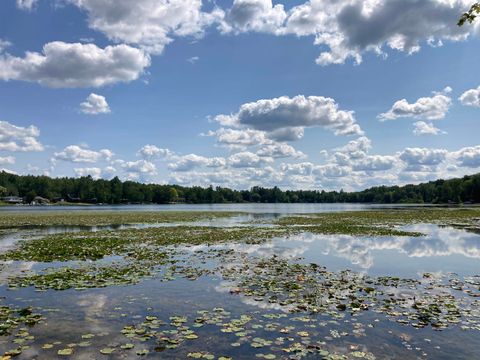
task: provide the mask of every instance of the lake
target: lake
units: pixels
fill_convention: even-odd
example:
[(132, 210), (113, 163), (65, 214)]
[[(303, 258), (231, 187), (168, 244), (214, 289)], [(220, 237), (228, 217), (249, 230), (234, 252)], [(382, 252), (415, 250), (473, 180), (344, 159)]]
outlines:
[[(318, 359), (473, 359), (480, 353), (480, 239), (477, 213), (472, 213), (470, 226), (456, 218), (447, 224), (422, 220), (388, 223), (384, 229), (395, 229), (399, 234), (378, 236), (354, 232), (341, 233), (329, 227), (335, 220), (341, 224), (356, 220), (352, 214), (342, 217), (344, 212), (356, 211), (369, 218), (365, 211), (380, 215), (397, 211), (416, 211), (417, 207), (335, 204), (216, 204), (212, 205), (182, 205), (0, 208), (3, 216), (25, 222), (15, 227), (5, 227), (0, 234), (1, 252), (8, 253), (25, 240), (35, 242), (46, 236), (51, 243), (65, 242), (62, 259), (4, 260), (1, 264), (2, 321), (8, 325), (0, 339), (0, 351), (20, 359), (70, 358), (75, 359), (199, 358), (208, 359)], [(234, 211), (240, 214), (187, 221), (148, 221), (129, 224), (75, 224), (75, 217), (88, 213), (167, 212), (165, 211), (208, 212)], [(326, 218), (324, 230), (315, 232), (299, 223), (286, 227), (278, 221), (294, 214), (311, 214), (334, 213), (343, 218)], [(79, 259), (75, 243), (85, 241), (103, 251), (97, 259)], [(179, 231), (179, 238), (202, 236), (220, 241), (158, 243), (175, 231)], [(41, 223), (35, 216), (49, 213), (58, 218), (60, 225)], [(115, 251), (104, 247), (107, 241), (113, 244)], [(384, 225), (375, 222), (373, 230)], [(54, 247), (45, 256), (55, 254)]]

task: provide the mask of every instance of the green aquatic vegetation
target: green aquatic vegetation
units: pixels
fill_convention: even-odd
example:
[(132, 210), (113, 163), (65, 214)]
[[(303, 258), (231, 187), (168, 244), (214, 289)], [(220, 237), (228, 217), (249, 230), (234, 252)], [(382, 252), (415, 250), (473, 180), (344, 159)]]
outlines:
[(186, 222), (205, 221), (234, 216), (242, 213), (237, 212), (223, 212), (193, 211), (167, 211), (147, 212), (140, 211), (134, 212), (128, 211), (118, 211), (114, 212), (102, 211), (40, 212), (23, 211), (21, 212), (2, 212), (0, 219), (0, 229), (22, 227), (80, 226), (95, 226), (145, 224), (170, 223)]
[(102, 348), (104, 349), (100, 349), (100, 353), (104, 355), (109, 355), (116, 351), (115, 350), (114, 348)]
[[(120, 332), (131, 341), (135, 341), (156, 351), (176, 350), (174, 357), (179, 358), (208, 359), (222, 359), (226, 360), (236, 358), (235, 352), (228, 356), (212, 353), (211, 349), (204, 348), (206, 339), (200, 329), (198, 335), (198, 342), (193, 342), (186, 341), (193, 332), (191, 328), (206, 328), (208, 338), (215, 334), (222, 337), (222, 346), (228, 346), (229, 339), (237, 339), (229, 344), (233, 352), (239, 347), (240, 355), (246, 347), (255, 352), (250, 356), (259, 358), (268, 359), (286, 358), (297, 359), (308, 356), (323, 358), (328, 355), (332, 358), (347, 358), (346, 356), (333, 350), (329, 352), (325, 348), (326, 344), (319, 335), (314, 324), (316, 321), (311, 318), (289, 318), (294, 322), (298, 322), (298, 332), (295, 327), (284, 327), (279, 323), (270, 321), (281, 319), (286, 320), (289, 315), (282, 313), (275, 313), (260, 311), (253, 311), (248, 314), (242, 314), (235, 316), (230, 312), (222, 308), (214, 308), (210, 310), (198, 310), (196, 318), (177, 315), (170, 316), (167, 321), (163, 322), (156, 316), (147, 316), (143, 322), (127, 326)], [(149, 327), (149, 321), (161, 321), (161, 329)], [(374, 359), (373, 354), (364, 351), (365, 358)], [(216, 346), (217, 351), (224, 352), (226, 348)], [(358, 350), (352, 348), (352, 354), (356, 351), (358, 356)], [(343, 336), (349, 335), (342, 332)]]
[(331, 213), (323, 213), (304, 215), (286, 216), (277, 220), (276, 224), (286, 226), (297, 226), (302, 227), (306, 231), (328, 234), (341, 234), (375, 236), (419, 236), (422, 234), (399, 230), (398, 226), (423, 223), (429, 223), (441, 225), (459, 226), (478, 230), (480, 218), (480, 209), (418, 209), (397, 209), (366, 211), (358, 211)]
[(149, 350), (145, 349), (141, 349), (143, 350), (137, 350), (136, 353), (138, 356), (142, 356), (147, 355), (149, 354)]
[(0, 255), (0, 260), (11, 260), (44, 262), (78, 260), (97, 260), (107, 256), (115, 255), (136, 257), (140, 260), (158, 256), (162, 256), (162, 251), (149, 251), (148, 246), (162, 246), (184, 244), (188, 245), (209, 244), (238, 241), (253, 242), (260, 242), (274, 237), (289, 234), (291, 230), (253, 227), (223, 228), (195, 226), (177, 226), (173, 227), (167, 227), (136, 229), (129, 229), (113, 231), (86, 232), (48, 235), (39, 239), (19, 241), (16, 248)]
[(417, 237), (425, 235), (419, 232), (417, 232), (400, 230), (394, 227), (390, 226), (355, 225), (342, 222), (337, 223), (325, 223), (320, 225), (302, 226), (295, 226), (296, 230), (318, 234), (333, 235), (342, 235), (347, 234), (353, 236), (369, 236), (373, 237), (380, 236), (404, 236)]
[(57, 351), (57, 354), (61, 356), (69, 356), (73, 354), (74, 350), (71, 348), (64, 348), (66, 349), (61, 349)]
[[(427, 273), (423, 281), (393, 277), (371, 277), (349, 271), (332, 272), (315, 264), (292, 263), (274, 256), (270, 258), (257, 259), (251, 258), (239, 265), (220, 268), (223, 278), (232, 282), (230, 293), (252, 299), (256, 303), (275, 304), (292, 313), (301, 312), (313, 314), (327, 314), (334, 317), (342, 317), (342, 313), (354, 314), (364, 311), (373, 311), (384, 314), (390, 319), (399, 323), (419, 328), (430, 326), (438, 331), (462, 322), (468, 322), (468, 328), (480, 330), (480, 311), (478, 311), (480, 290), (474, 278), (471, 283), (451, 277), (442, 279), (430, 278)], [(308, 332), (296, 333), (301, 336), (308, 336)], [(262, 343), (256, 342), (254, 348)], [(458, 290), (457, 295), (451, 293)]]
[[(161, 330), (156, 329), (167, 327), (167, 324), (156, 317), (151, 316), (147, 316), (144, 322), (136, 325), (129, 325), (124, 327), (121, 332), (130, 341), (135, 341), (144, 342), (155, 338), (157, 342), (157, 347), (164, 349), (172, 349), (176, 348), (185, 341), (194, 341), (200, 337), (185, 324), (187, 322), (187, 318), (182, 316), (171, 316), (170, 319), (169, 329)], [(143, 354), (148, 354), (148, 350), (138, 350), (146, 353)]]
[(173, 281), (177, 276), (193, 281), (204, 275), (210, 274), (213, 270), (206, 268), (201, 268), (198, 264), (194, 264), (191, 257), (182, 257), (175, 248), (167, 247), (147, 247), (136, 246), (127, 253), (124, 258), (110, 262), (83, 262), (70, 264), (66, 266), (48, 268), (41, 270), (23, 272), (8, 277), (7, 282), (10, 290), (32, 286), (39, 290), (65, 290), (70, 289), (81, 290), (111, 286), (134, 285), (146, 278), (155, 278), (161, 281)]
[(420, 233), (400, 230), (396, 226), (414, 222), (442, 222), (475, 221), (480, 214), (480, 210), (394, 210), (390, 211), (378, 211), (318, 214), (308, 217), (304, 216), (288, 217), (282, 218), (278, 221), (279, 227), (270, 228), (252, 227), (221, 228), (217, 227), (183, 226), (131, 229), (49, 235), (34, 241), (22, 240), (15, 249), (0, 255), (0, 260), (13, 260), (47, 262), (52, 261), (87, 260), (94, 260), (101, 259), (106, 256), (117, 255), (123, 256), (130, 251), (131, 257), (135, 257), (139, 260), (152, 259), (157, 252), (149, 251), (148, 247), (137, 248), (139, 244), (159, 246), (182, 244), (210, 244), (222, 242), (237, 241), (256, 243), (278, 236), (287, 236), (294, 233), (305, 232), (332, 234), (345, 234), (371, 236), (420, 236)]
[[(258, 359), (298, 359), (304, 357), (331, 359), (376, 358), (364, 347), (336, 347), (355, 336), (366, 336), (356, 320), (370, 315), (399, 328), (429, 328), (440, 331), (449, 328), (480, 332), (480, 276), (462, 278), (452, 274), (425, 274), (420, 279), (406, 279), (394, 276), (376, 277), (349, 271), (331, 271), (317, 264), (307, 264), (274, 256), (254, 256), (243, 243), (257, 244), (275, 237), (285, 237), (302, 232), (345, 233), (374, 236), (395, 235), (418, 236), (408, 232), (402, 233), (397, 226), (406, 224), (392, 216), (390, 221), (386, 215), (380, 223), (372, 217), (362, 225), (362, 219), (350, 223), (340, 216), (337, 222), (308, 223), (303, 220), (271, 227), (250, 226), (225, 228), (194, 226), (179, 226), (49, 235), (39, 239), (21, 241), (16, 248), (2, 255), (3, 260), (35, 261), (44, 262), (77, 260), (57, 267), (39, 270), (45, 264), (37, 264), (35, 269), (8, 278), (10, 288), (35, 287), (39, 290), (83, 289), (121, 285), (134, 285), (146, 278), (154, 279), (148, 285), (181, 278), (193, 281), (207, 275), (221, 281), (220, 287), (227, 287), (225, 295), (243, 301), (255, 310), (239, 315), (234, 307), (200, 310), (195, 314), (167, 314), (152, 307), (140, 315), (132, 315), (124, 305), (113, 308), (117, 313), (114, 318), (122, 321), (117, 330), (122, 330), (123, 341), (100, 343), (100, 333), (79, 335), (79, 343), (57, 346), (52, 339), (41, 339), (39, 349), (52, 355), (81, 356), (86, 347), (92, 347), (99, 358), (110, 356), (151, 356), (157, 352), (165, 351), (176, 358), (225, 359), (247, 352)], [(22, 327), (28, 323), (21, 321), (6, 334), (13, 337), (12, 356), (36, 340)], [(477, 221), (474, 217), (453, 220), (457, 225)], [(27, 308), (11, 317), (28, 316), (31, 309)], [(223, 347), (216, 349), (210, 345), (221, 338)], [(243, 244), (239, 247), (219, 245), (229, 242)], [(354, 330), (336, 327), (342, 321)]]
[(80, 290), (90, 288), (94, 288), (105, 287), (115, 285), (129, 285), (137, 283), (143, 278), (153, 275), (151, 268), (141, 263), (115, 263), (103, 266), (95, 265), (86, 265), (78, 268), (70, 267), (51, 268), (39, 274), (27, 274), (11, 277), (8, 280), (9, 289), (32, 286), (38, 289), (43, 290), (51, 289), (58, 290), (64, 290), (72, 288)]
[(4, 360), (9, 360), (13, 357), (15, 357), (21, 354), (23, 350), (23, 347), (18, 347), (20, 348), (13, 349), (6, 352), (5, 353), (2, 357), (1, 359)]
[(45, 262), (79, 260), (97, 260), (109, 255), (113, 255), (122, 253), (126, 251), (129, 240), (118, 237), (109, 237), (94, 233), (83, 233), (81, 234), (66, 234), (50, 235), (40, 239), (32, 240), (21, 240), (16, 248), (12, 250), (0, 255), (0, 260), (15, 260)]
[(41, 314), (35, 313), (33, 308), (29, 307), (25, 308), (12, 308), (6, 305), (2, 305), (0, 308), (0, 336), (9, 335), (13, 333), (17, 330), (19, 330), (19, 334), (24, 334), (22, 335), (28, 336), (28, 332), (21, 328), (21, 326), (33, 326), (45, 319)]
[(189, 358), (200, 359), (212, 360), (215, 359), (215, 356), (209, 353), (195, 352), (191, 352), (187, 354), (188, 359)]
[(36, 338), (29, 333), (29, 328), (30, 328), (46, 319), (41, 314), (35, 313), (33, 308), (29, 307), (25, 308), (12, 308), (3, 304), (0, 308), (0, 336), (9, 336), (13, 335), (14, 337), (11, 341), (16, 348), (6, 351), (0, 358), (6, 360), (19, 355), (25, 350), (29, 348), (28, 344), (32, 343)]

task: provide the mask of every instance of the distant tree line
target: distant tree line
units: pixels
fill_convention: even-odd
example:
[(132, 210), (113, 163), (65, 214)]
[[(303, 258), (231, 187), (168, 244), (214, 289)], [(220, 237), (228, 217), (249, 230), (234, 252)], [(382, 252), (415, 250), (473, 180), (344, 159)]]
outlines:
[(480, 174), (465, 177), (457, 179), (439, 180), (417, 185), (372, 187), (366, 190), (355, 192), (312, 190), (289, 190), (283, 191), (277, 187), (269, 188), (253, 187), (249, 190), (234, 190), (227, 188), (210, 186), (206, 188), (196, 186), (188, 187), (173, 185), (146, 184), (130, 181), (123, 182), (117, 177), (110, 180), (99, 179), (95, 180), (90, 176), (78, 178), (52, 178), (45, 176), (20, 176), (0, 171), (0, 196), (16, 196), (24, 198), (25, 202), (31, 202), (35, 197), (40, 196), (54, 202), (58, 201), (92, 203), (118, 204), (127, 203), (154, 203), (161, 204), (182, 202), (183, 203), (241, 203), (245, 202), (264, 203), (336, 203), (340, 202), (359, 203), (434, 203), (463, 202), (480, 203)]

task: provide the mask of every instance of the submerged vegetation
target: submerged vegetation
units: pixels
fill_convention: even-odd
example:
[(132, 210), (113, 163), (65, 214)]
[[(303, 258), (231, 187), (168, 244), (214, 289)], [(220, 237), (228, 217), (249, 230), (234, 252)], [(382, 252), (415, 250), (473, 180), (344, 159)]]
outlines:
[[(480, 329), (480, 274), (464, 277), (451, 273), (422, 273), (417, 277), (375, 276), (346, 269), (331, 270), (321, 264), (307, 262), (286, 251), (286, 258), (270, 252), (268, 244), (305, 233), (366, 237), (405, 236), (415, 240), (425, 234), (404, 230), (403, 226), (420, 223), (477, 228), (480, 217), (480, 209), (409, 209), (405, 210), (369, 211), (284, 216), (273, 221), (250, 219), (243, 213), (90, 213), (6, 214), (0, 221), (4, 230), (21, 231), (21, 227), (41, 227), (50, 222), (58, 226), (139, 224), (131, 228), (72, 231), (67, 228), (64, 233), (38, 235), (34, 238), (18, 238), (16, 245), (0, 254), (1, 273), (5, 297), (17, 300), (33, 288), (39, 296), (35, 302), (52, 297), (71, 299), (71, 289), (80, 300), (84, 294), (97, 300), (81, 301), (89, 315), (71, 318), (66, 314), (73, 309), (66, 305), (58, 314), (47, 307), (36, 309), (7, 304), (1, 308), (0, 345), (5, 360), (16, 356), (29, 358), (34, 351), (44, 358), (85, 356), (89, 358), (117, 357), (122, 358), (155, 357), (164, 352), (166, 357), (223, 360), (241, 358), (278, 359), (320, 358), (327, 359), (379, 359), (385, 350), (375, 341), (368, 341), (370, 335), (383, 337), (392, 356), (405, 358), (405, 351), (415, 352), (415, 357), (427, 357), (428, 352), (441, 351), (435, 334), (447, 329), (477, 336)], [(75, 330), (65, 339), (41, 337), (51, 325), (90, 317), (95, 313), (92, 327)], [(141, 294), (144, 289), (156, 299), (171, 298), (174, 302), (160, 309), (152, 299)], [(411, 331), (425, 331), (420, 343), (409, 335)], [(108, 322), (110, 331), (101, 330), (100, 321)], [(25, 328), (37, 324), (38, 334)], [(138, 299), (132, 300), (130, 293), (138, 294)], [(96, 311), (97, 304), (107, 305)], [(113, 297), (105, 297), (113, 290)]]
[(21, 308), (13, 308), (7, 305), (0, 305), (0, 336), (14, 336), (12, 347), (4, 353), (1, 359), (6, 360), (10, 359), (21, 354), (23, 350), (28, 349), (30, 344), (36, 338), (29, 333), (29, 329), (35, 325), (42, 322), (44, 318), (41, 314), (35, 313), (31, 307)]
[[(9, 280), (9, 289), (12, 290), (16, 288), (33, 286), (38, 289), (43, 290), (51, 289), (58, 290), (65, 290), (73, 288), (77, 290), (81, 290), (89, 288), (98, 288), (116, 285), (131, 285), (139, 282), (141, 279), (152, 275), (152, 271), (142, 263), (114, 263), (107, 265), (98, 265), (92, 264), (79, 267), (70, 267), (50, 268), (39, 273), (27, 274), (20, 276), (11, 277)], [(161, 264), (161, 262), (157, 262), (157, 266)]]
[(0, 196), (19, 196), (28, 204), (38, 196), (57, 203), (104, 203), (111, 204), (134, 203), (151, 203), (162, 204), (182, 202), (195, 204), (202, 203), (241, 203), (245, 202), (262, 203), (340, 203), (344, 202), (357, 203), (457, 203), (465, 202), (472, 203), (480, 203), (480, 174), (472, 175), (457, 179), (439, 180), (417, 185), (373, 187), (362, 191), (354, 192), (314, 190), (283, 191), (277, 187), (271, 188), (254, 187), (249, 190), (235, 190), (219, 187), (187, 187), (176, 185), (168, 185), (146, 184), (130, 181), (122, 182), (117, 176), (111, 180), (95, 179), (90, 177), (72, 178), (52, 178), (44, 176), (23, 176), (0, 172)]
[(165, 246), (183, 244), (193, 245), (198, 244), (212, 244), (231, 241), (245, 241), (256, 242), (287, 234), (287, 230), (255, 227), (223, 228), (200, 226), (177, 226), (175, 227), (165, 227), (111, 231), (87, 232), (49, 235), (33, 241), (29, 240), (21, 240), (17, 248), (0, 255), (0, 260), (15, 260), (45, 262), (80, 260), (95, 260), (114, 255), (143, 260), (155, 259), (164, 252), (158, 250)]
[(67, 212), (5, 212), (0, 215), (0, 229), (19, 227), (25, 227), (34, 226), (39, 227), (43, 226), (47, 227), (58, 226), (94, 226), (117, 225), (168, 223), (203, 221), (207, 221), (224, 217), (230, 217), (239, 214), (232, 212), (178, 212), (174, 211), (162, 212), (116, 212), (94, 211), (80, 211), (75, 213)]
[(416, 224), (427, 223), (443, 226), (452, 226), (461, 228), (478, 233), (480, 230), (480, 209), (403, 209), (401, 210), (357, 211), (353, 212), (331, 213), (325, 213), (306, 216), (293, 216), (283, 217), (276, 222), (279, 225), (319, 234), (345, 234), (359, 236), (422, 236), (422, 233), (403, 230), (403, 226)]
[[(474, 227), (480, 225), (480, 209), (473, 208), (457, 209), (426, 209), (418, 208), (410, 209), (398, 209), (362, 211), (322, 213), (309, 215), (299, 215), (283, 217), (278, 220), (276, 224), (283, 225), (305, 225), (321, 227), (324, 226), (345, 226), (365, 228), (377, 227), (390, 228), (398, 226), (422, 223), (428, 223), (442, 225), (462, 225), (466, 227)], [(349, 234), (348, 229), (343, 234)], [(340, 229), (337, 233), (342, 233)]]
[(170, 245), (187, 244), (192, 245), (242, 241), (258, 242), (277, 237), (306, 232), (322, 234), (342, 234), (360, 236), (421, 236), (421, 233), (402, 230), (399, 226), (417, 223), (435, 223), (441, 225), (455, 225), (469, 228), (477, 226), (480, 219), (480, 209), (414, 209), (410, 210), (362, 211), (281, 217), (273, 226), (256, 226), (226, 227), (189, 225), (161, 226), (161, 223), (192, 222), (239, 215), (235, 213), (184, 212), (130, 213), (48, 213), (44, 214), (30, 213), (6, 213), (0, 220), (0, 226), (7, 228), (27, 226), (43, 226), (49, 223), (53, 225), (75, 226), (143, 223), (159, 225), (152, 227), (112, 230), (75, 232), (47, 235), (33, 241), (21, 240), (15, 249), (0, 255), (0, 259), (44, 262), (82, 260), (98, 260), (110, 255), (125, 256), (132, 259), (149, 259), (159, 253), (159, 247)]
[[(225, 277), (237, 285), (235, 292), (252, 298), (256, 301), (278, 304), (292, 312), (298, 312), (330, 314), (335, 317), (339, 316), (339, 312), (348, 312), (353, 313), (370, 310), (388, 315), (391, 320), (418, 328), (430, 326), (436, 329), (443, 329), (453, 324), (457, 324), (464, 319), (474, 328), (480, 330), (479, 300), (475, 300), (480, 294), (478, 287), (480, 278), (471, 279), (470, 282), (463, 282), (453, 276), (446, 281), (431, 274), (423, 274), (423, 280), (403, 279), (396, 277), (371, 277), (349, 271), (332, 272), (316, 264), (298, 264), (274, 257), (244, 264), (245, 268), (225, 269)], [(474, 300), (470, 301), (464, 298), (457, 298), (450, 293), (451, 289), (469, 294)], [(249, 274), (253, 266), (255, 277)], [(406, 293), (399, 293), (393, 289), (400, 289)], [(425, 292), (426, 288), (435, 291)], [(477, 310), (472, 313), (471, 306)]]

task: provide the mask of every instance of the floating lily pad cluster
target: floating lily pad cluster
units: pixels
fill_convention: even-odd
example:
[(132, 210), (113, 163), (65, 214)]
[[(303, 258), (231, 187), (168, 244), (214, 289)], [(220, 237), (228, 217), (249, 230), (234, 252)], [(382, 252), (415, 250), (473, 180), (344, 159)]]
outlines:
[[(26, 273), (9, 277), (9, 288), (34, 286), (40, 289), (48, 289), (63, 290), (73, 288), (80, 289), (113, 285), (126, 285), (138, 283), (141, 279), (162, 272), (164, 280), (173, 280), (175, 273), (193, 281), (209, 271), (195, 266), (176, 266), (178, 261), (175, 257), (179, 253), (171, 246), (182, 244), (190, 245), (240, 241), (249, 242), (260, 242), (287, 232), (280, 230), (244, 227), (238, 228), (222, 228), (198, 226), (178, 226), (171, 227), (110, 231), (74, 233), (50, 235), (34, 240), (22, 240), (16, 248), (0, 255), (0, 260), (9, 261), (61, 262), (72, 261), (82, 261), (80, 266), (71, 263), (67, 266)], [(109, 264), (97, 263), (98, 260), (116, 256), (122, 259)], [(167, 270), (164, 265), (171, 265)]]
[(398, 229), (399, 226), (424, 223), (453, 226), (476, 232), (480, 231), (480, 224), (478, 220), (480, 217), (480, 209), (475, 208), (457, 209), (437, 209), (414, 208), (412, 209), (388, 209), (390, 210), (338, 212), (324, 213), (297, 216), (299, 215), (283, 217), (276, 221), (276, 224), (286, 226), (305, 227), (307, 231), (324, 234), (343, 234), (359, 236), (421, 236), (421, 233), (405, 231)]
[(29, 348), (35, 337), (29, 333), (29, 328), (30, 328), (44, 320), (44, 317), (40, 314), (35, 312), (31, 307), (23, 308), (12, 308), (3, 304), (0, 308), (0, 336), (13, 335), (12, 345), (15, 347), (5, 352), (2, 359), (8, 359), (12, 357), (20, 355), (21, 353)]
[[(299, 359), (306, 356), (314, 356), (327, 359), (348, 359), (352, 358), (375, 359), (374, 355), (366, 351), (359, 351), (354, 345), (351, 352), (338, 353), (330, 349), (326, 342), (319, 339), (314, 319), (297, 317), (290, 319), (295, 326), (285, 326), (275, 320), (288, 318), (285, 313), (264, 313), (257, 311), (235, 317), (229, 312), (222, 308), (215, 308), (211, 310), (197, 310), (197, 316), (190, 319), (184, 316), (176, 315), (169, 317), (168, 321), (162, 321), (156, 316), (148, 315), (142, 323), (127, 326), (121, 331), (133, 349), (138, 344), (150, 344), (152, 351), (157, 352), (172, 350), (180, 351), (184, 349), (198, 348), (197, 351), (188, 351), (185, 357), (197, 359), (221, 359), (225, 360), (235, 358), (233, 354), (229, 356), (217, 354), (209, 348), (205, 348), (205, 341), (211, 339), (212, 331), (235, 353), (251, 353), (253, 357), (267, 359)], [(224, 347), (220, 347), (216, 352), (221, 352)], [(206, 335), (201, 331), (206, 328)], [(342, 336), (337, 331), (338, 337)]]
[(98, 260), (108, 256), (117, 255), (140, 259), (155, 260), (163, 252), (157, 247), (170, 245), (187, 244), (191, 245), (241, 241), (250, 242), (260, 242), (278, 236), (286, 236), (290, 231), (286, 229), (251, 227), (237, 227), (227, 228), (196, 226), (177, 226), (173, 227), (146, 228), (142, 229), (129, 229), (113, 231), (88, 232), (48, 235), (34, 241), (24, 240), (20, 241), (16, 248), (0, 255), (0, 260), (34, 261), (39, 262), (67, 261), (76, 260), (84, 261), (89, 260)]
[[(18, 309), (19, 308), (12, 308), (3, 304), (0, 308), (0, 335), (10, 334), (16, 330), (17, 330), (19, 326), (33, 326), (35, 325), (44, 319), (42, 315), (34, 312), (34, 310), (30, 307)], [(25, 331), (22, 332), (25, 334)]]
[(306, 264), (294, 263), (274, 256), (270, 258), (249, 258), (243, 264), (221, 268), (222, 276), (233, 283), (229, 292), (248, 298), (260, 303), (275, 304), (290, 312), (304, 312), (316, 314), (328, 314), (335, 317), (340, 316), (342, 312), (357, 313), (369, 310), (384, 314), (390, 319), (402, 324), (406, 324), (419, 328), (430, 326), (438, 330), (461, 323), (467, 328), (480, 330), (480, 289), (478, 285), (478, 277), (473, 277), (463, 281), (454, 275), (438, 279), (425, 273), (423, 281), (411, 279), (402, 279), (395, 277), (372, 277), (346, 270), (337, 272), (332, 272), (316, 264)]
[(143, 278), (153, 276), (150, 268), (144, 267), (142, 263), (133, 262), (129, 263), (115, 263), (103, 266), (95, 265), (76, 267), (69, 267), (51, 268), (40, 274), (25, 274), (18, 276), (10, 277), (8, 286), (10, 290), (22, 287), (33, 286), (40, 290), (54, 289), (55, 290), (65, 290), (73, 288), (77, 290), (81, 290), (89, 288), (98, 288), (116, 285), (130, 285), (138, 283)]

